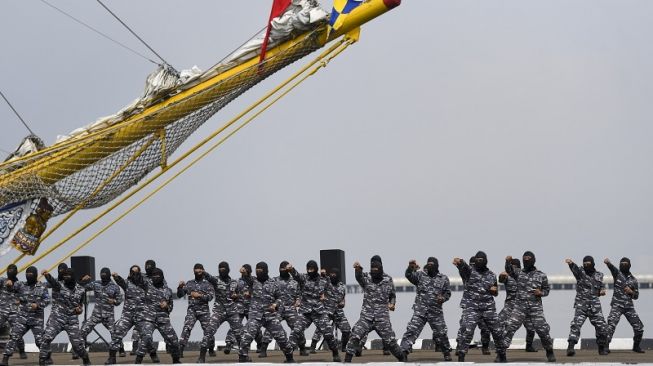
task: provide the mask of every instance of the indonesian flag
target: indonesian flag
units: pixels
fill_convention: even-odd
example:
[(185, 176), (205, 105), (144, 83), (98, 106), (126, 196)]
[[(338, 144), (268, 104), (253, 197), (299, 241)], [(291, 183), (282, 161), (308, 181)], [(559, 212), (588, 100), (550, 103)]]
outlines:
[(260, 61), (262, 62), (265, 58), (266, 53), (271, 29), (271, 23), (273, 19), (279, 16), (284, 13), (284, 11), (288, 8), (292, 1), (293, 0), (273, 0), (273, 3), (269, 19), (266, 34), (262, 46), (260, 54)]

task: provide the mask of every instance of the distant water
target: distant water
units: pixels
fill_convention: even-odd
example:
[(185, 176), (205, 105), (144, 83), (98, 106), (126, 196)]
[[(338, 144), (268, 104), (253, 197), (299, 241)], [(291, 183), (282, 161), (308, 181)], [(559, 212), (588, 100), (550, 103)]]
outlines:
[[(556, 290), (550, 292), (549, 296), (544, 299), (545, 316), (551, 327), (551, 335), (555, 338), (567, 338), (569, 331), (569, 325), (573, 315), (573, 302), (576, 290)], [(391, 314), (392, 325), (397, 337), (401, 338), (412, 315), (412, 306), (415, 293), (397, 293), (397, 310)], [(645, 326), (645, 338), (653, 338), (653, 333), (649, 333), (653, 326), (653, 290), (640, 290), (640, 299), (635, 301), (635, 306)], [(444, 305), (445, 317), (449, 332), (449, 338), (455, 338), (461, 313), (459, 306), (462, 292), (453, 292), (450, 300)], [(346, 299), (347, 303), (345, 310), (352, 327), (358, 319), (363, 298), (362, 294), (349, 294)], [(174, 309), (171, 315), (173, 325), (179, 336), (186, 312), (187, 300), (177, 300), (174, 304)], [(615, 333), (615, 337), (632, 338), (632, 329), (623, 316)], [(607, 318), (610, 308), (609, 304), (613, 292), (609, 291), (607, 296), (602, 298), (603, 314)], [(594, 330), (588, 320), (582, 329), (581, 337), (594, 337)], [(191, 340), (201, 340), (201, 329), (198, 322), (191, 335)], [(218, 339), (223, 339), (229, 326), (225, 323), (218, 331), (217, 335)], [(501, 292), (497, 299), (497, 310), (502, 309), (505, 292)], [(427, 325), (420, 338), (431, 338), (431, 332)], [(63, 332), (56, 338), (55, 342), (64, 342), (68, 340)], [(523, 327), (514, 337), (524, 339), (525, 333)], [(100, 332), (104, 337), (109, 335), (100, 324)], [(311, 337), (313, 333), (313, 325), (307, 331), (307, 337)], [(33, 342), (30, 332), (25, 340)], [(159, 334), (155, 331), (155, 340), (160, 340)], [(379, 338), (373, 332), (369, 339)], [(89, 305), (89, 315), (92, 310), (93, 305)], [(94, 339), (93, 333), (89, 336), (89, 340)], [(120, 313), (121, 307), (118, 307), (116, 314)], [(476, 339), (480, 335), (477, 330)], [(80, 315), (80, 323), (83, 318)], [(48, 314), (46, 310), (46, 321)], [(130, 340), (129, 335), (126, 340)]]

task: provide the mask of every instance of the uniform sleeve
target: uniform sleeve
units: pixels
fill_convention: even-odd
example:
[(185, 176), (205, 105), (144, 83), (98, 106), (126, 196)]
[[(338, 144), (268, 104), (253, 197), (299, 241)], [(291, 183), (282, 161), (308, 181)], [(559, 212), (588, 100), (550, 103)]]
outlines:
[(125, 291), (127, 291), (127, 285), (126, 281), (120, 276), (119, 275), (115, 276), (114, 280), (118, 286), (122, 288)]
[(181, 298), (185, 296), (186, 295), (186, 291), (185, 286), (179, 286), (177, 287), (176, 296), (179, 298)]
[(637, 279), (633, 277), (632, 280), (632, 284), (633, 285), (629, 284), (633, 292), (632, 298), (636, 301), (639, 297), (639, 288)]
[(60, 291), (61, 289), (61, 284), (48, 273), (48, 274), (45, 275), (47, 282), (51, 287), (54, 291)]
[[(506, 261), (505, 266), (505, 270), (508, 274), (511, 277), (516, 280), (518, 280), (519, 274), (521, 271), (521, 269), (515, 269), (510, 261)], [(506, 280), (501, 283), (503, 283), (507, 282), (507, 278)]]
[(114, 304), (112, 305), (116, 306), (120, 305), (124, 301), (124, 297), (119, 287), (115, 285), (114, 290), (114, 295), (113, 300), (114, 298)]
[(409, 265), (406, 270), (405, 272), (405, 276), (408, 281), (414, 285), (417, 286), (419, 282), (418, 275), (417, 277), (417, 272), (414, 268)]
[(581, 270), (580, 269), (576, 264), (572, 262), (572, 263), (569, 264), (569, 267), (572, 272), (572, 273), (577, 280), (580, 280), (583, 275)]
[(367, 284), (366, 279), (366, 275), (365, 277), (362, 268), (358, 267), (355, 270), (355, 277), (357, 281), (362, 288), (365, 288)]
[(396, 304), (396, 292), (393, 280), (389, 276), (389, 282), (390, 288), (389, 299), (388, 299), (390, 304)]
[(293, 267), (290, 273), (294, 280), (295, 279), (297, 281), (300, 286), (300, 287), (304, 287), (305, 281), (306, 281), (305, 277), (301, 274)]
[(345, 304), (346, 292), (346, 285), (342, 284), (341, 284), (337, 287), (338, 303), (338, 307), (340, 308), (344, 308)]
[(600, 291), (606, 290), (606, 286), (603, 280), (603, 274), (599, 272), (600, 276), (599, 275), (600, 279), (600, 285), (599, 287)]
[(542, 295), (540, 296), (544, 297), (548, 296), (550, 292), (550, 286), (549, 284), (547, 275), (543, 273), (541, 273), (541, 287)]
[(46, 289), (43, 289), (42, 295), (41, 296), (37, 304), (39, 308), (43, 309), (49, 305), (50, 303), (50, 298)]
[(202, 297), (203, 301), (210, 302), (214, 297), (213, 286), (209, 285), (211, 284), (206, 283), (203, 289), (203, 293), (204, 293)]
[(448, 301), (450, 299), (451, 295), (450, 281), (448, 277), (446, 276), (444, 276), (444, 283), (442, 289), (442, 295), (444, 298), (445, 299), (444, 302)]
[(470, 277), (471, 275), (471, 268), (465, 261), (461, 260), (457, 267), (462, 280), (466, 282)]
[(169, 313), (168, 314), (172, 312), (174, 307), (174, 302), (172, 290), (168, 287), (167, 289), (166, 287), (166, 300), (168, 307), (167, 312)]
[(610, 271), (613, 278), (616, 281), (617, 278), (619, 273), (619, 269), (616, 267), (611, 263), (607, 263), (607, 266)]

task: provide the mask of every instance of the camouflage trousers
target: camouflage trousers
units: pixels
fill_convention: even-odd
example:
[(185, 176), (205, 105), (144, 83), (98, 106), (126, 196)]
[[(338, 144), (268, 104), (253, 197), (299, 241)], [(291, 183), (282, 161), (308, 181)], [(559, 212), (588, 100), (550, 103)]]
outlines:
[(337, 342), (334, 337), (334, 332), (333, 327), (326, 313), (318, 313), (314, 311), (310, 313), (299, 314), (297, 320), (289, 338), (292, 347), (295, 348), (299, 346), (298, 340), (305, 338), (304, 332), (312, 322), (315, 324), (316, 328), (324, 337), (328, 345), (330, 350), (337, 350)]
[(469, 346), (474, 334), (475, 329), (478, 324), (483, 323), (487, 326), (494, 340), (495, 346), (497, 353), (505, 352), (504, 335), (503, 326), (499, 323), (498, 316), (494, 308), (482, 309), (471, 307), (463, 308), (461, 323), (462, 321), (463, 333), (461, 339), (461, 344), (457, 348), (461, 351), (459, 352), (467, 353)]
[[(240, 340), (236, 338), (235, 334), (231, 327), (230, 328), (226, 335), (226, 346), (229, 347), (233, 345), (240, 345)], [(248, 318), (248, 314), (247, 313), (238, 315), (239, 319), (240, 328), (241, 330), (240, 335), (242, 338), (242, 332), (244, 331), (244, 327), (243, 320)], [(255, 337), (257, 344), (261, 340), (262, 336), (260, 329)]]
[(609, 331), (608, 327), (606, 323), (600, 306), (586, 306), (584, 307), (576, 307), (574, 317), (571, 322), (570, 327), (570, 332), (568, 340), (570, 342), (577, 343), (579, 339), (582, 326), (587, 319), (589, 318), (591, 324), (595, 327), (597, 343), (600, 346), (606, 346), (608, 341)]
[[(483, 348), (488, 348), (490, 343), (491, 335), (490, 330), (483, 320), (477, 325), (480, 331), (481, 337), (481, 344)], [(459, 350), (463, 342), (463, 338), (465, 330), (463, 318), (462, 316), (459, 322), (459, 329), (457, 333), (456, 342), (456, 349)], [(472, 336), (473, 339), (473, 333)]]
[[(299, 317), (297, 310), (294, 306), (284, 306), (282, 311), (279, 312), (280, 318), (281, 321), (285, 321), (291, 331), (294, 329)], [(269, 344), (273, 337), (270, 331), (266, 330), (263, 335), (261, 342), (265, 344)], [(306, 340), (303, 333), (300, 334), (301, 338), (297, 340), (298, 345), (305, 346)]]
[[(329, 315), (329, 318), (332, 323), (334, 328), (338, 329), (344, 334), (351, 334), (351, 327), (344, 313), (343, 309), (338, 308), (340, 309), (336, 309), (334, 313)], [(311, 341), (315, 343), (319, 342), (322, 337), (322, 333), (316, 328)]]
[[(179, 343), (182, 348), (186, 346), (192, 330), (199, 320), (201, 328), (203, 332), (203, 338), (206, 337), (209, 332), (210, 326), (211, 316), (210, 312), (206, 311), (198, 311), (188, 306), (181, 334)], [(213, 335), (214, 333), (209, 336), (209, 344), (213, 345), (215, 342)]]
[(429, 309), (425, 311), (415, 310), (413, 315), (407, 326), (406, 331), (403, 336), (400, 347), (405, 352), (410, 352), (415, 341), (418, 338), (427, 322), (430, 326), (433, 332), (433, 338), (440, 346), (443, 353), (450, 352), (451, 348), (448, 337), (448, 330), (445, 321), (443, 312), (441, 308), (437, 309)]
[[(139, 312), (133, 311), (123, 311), (120, 318), (115, 324), (111, 332), (111, 340), (110, 349), (115, 351), (119, 350), (122, 340), (132, 327), (134, 329), (133, 333), (138, 333), (138, 338), (136, 338), (136, 342), (140, 340), (140, 314), (136, 314)], [(134, 337), (132, 334), (132, 340)]]
[(83, 340), (86, 341), (87, 337), (95, 327), (98, 324), (103, 324), (106, 329), (111, 332), (114, 326), (115, 322), (114, 313), (109, 313), (104, 316), (94, 311), (91, 316), (91, 318), (83, 322), (80, 333)]
[(20, 350), (24, 349), (24, 343), (23, 338), (26, 333), (31, 330), (35, 340), (37, 347), (41, 348), (41, 342), (44, 329), (44, 320), (42, 315), (28, 315), (18, 314), (12, 324), (9, 343), (5, 344), (4, 355), (11, 356), (15, 350), (16, 346), (18, 346)]
[[(0, 311), (0, 328), (2, 328), (7, 323), (12, 330), (16, 319), (18, 314), (16, 314), (18, 313), (13, 311), (9, 312)], [(21, 335), (21, 338), (17, 341), (16, 345), (17, 345), (20, 352), (24, 352), (25, 344), (23, 339)]]
[(85, 347), (85, 343), (82, 339), (77, 315), (63, 315), (52, 313), (49, 318), (42, 337), (39, 357), (43, 359), (48, 357), (51, 352), (51, 343), (60, 332), (64, 331), (67, 333), (73, 349), (78, 356), (86, 358), (87, 354)]
[(242, 356), (248, 356), (251, 343), (259, 332), (261, 327), (263, 327), (270, 332), (284, 354), (291, 354), (293, 350), (291, 343), (288, 340), (287, 335), (281, 324), (280, 317), (276, 314), (268, 314), (259, 319), (249, 318), (243, 330), (242, 335), (239, 354)]
[(155, 349), (153, 346), (153, 331), (157, 329), (162, 336), (166, 344), (170, 346), (170, 350), (173, 355), (178, 354), (179, 350), (179, 341), (177, 335), (172, 326), (168, 315), (157, 315), (155, 321), (148, 321), (150, 320), (141, 321), (140, 326), (140, 342), (136, 354), (138, 356), (143, 356)]
[(553, 341), (550, 335), (550, 327), (545, 318), (542, 303), (534, 303), (524, 302), (516, 304), (512, 308), (507, 320), (504, 322), (505, 326), (505, 346), (509, 347), (516, 331), (523, 325), (532, 326), (534, 330), (538, 335), (545, 349), (552, 349), (553, 345)]
[(231, 337), (231, 343), (229, 341), (229, 334), (228, 332), (226, 344), (239, 344), (242, 337), (242, 317), (236, 312), (228, 312), (223, 309), (214, 307), (213, 312), (211, 315), (207, 329), (201, 342), (200, 347), (212, 348), (215, 343), (215, 334), (222, 323), (228, 322), (230, 327)]
[(607, 322), (609, 334), (608, 335), (608, 342), (610, 342), (622, 315), (626, 317), (627, 321), (629, 322), (633, 329), (635, 336), (642, 336), (644, 327), (642, 322), (634, 308), (625, 308), (617, 306), (613, 306), (608, 316)]
[(347, 344), (346, 349), (346, 353), (350, 354), (354, 354), (361, 351), (363, 345), (362, 340), (367, 338), (367, 335), (373, 330), (377, 332), (383, 343), (393, 354), (397, 355), (401, 354), (394, 332), (392, 329), (389, 316), (373, 318), (362, 317), (357, 321), (352, 330), (352, 334), (350, 340)]

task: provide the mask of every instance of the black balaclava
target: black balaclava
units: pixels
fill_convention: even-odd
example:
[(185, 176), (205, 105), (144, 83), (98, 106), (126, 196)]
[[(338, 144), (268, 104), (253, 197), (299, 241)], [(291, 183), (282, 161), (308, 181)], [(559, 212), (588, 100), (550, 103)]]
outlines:
[(111, 279), (111, 273), (109, 268), (105, 267), (101, 269), (100, 274), (101, 282), (103, 285), (107, 285), (110, 283)]
[(137, 285), (138, 285), (142, 284), (142, 280), (143, 280), (141, 271), (140, 266), (136, 265), (134, 265), (130, 267), (128, 278), (131, 282)]
[(230, 280), (229, 272), (230, 274), (230, 268), (228, 262), (224, 261), (223, 261), (219, 263), (218, 269), (219, 273), (219, 277), (224, 281), (226, 282), (226, 281)]
[(469, 261), (469, 265), (472, 266), (474, 266), (476, 261), (476, 259), (473, 255), (472, 257), (470, 257)]
[(425, 270), (427, 274), (431, 277), (435, 277), (439, 272), (439, 264), (437, 258), (433, 257), (429, 257), (427, 260), (427, 264), (425, 266)]
[(72, 289), (75, 287), (76, 283), (74, 274), (74, 270), (72, 268), (68, 268), (63, 271), (62, 276), (63, 281), (65, 286), (70, 289)]
[(241, 274), (241, 278), (249, 284), (251, 285), (253, 281), (253, 279), (251, 275), (252, 274), (252, 270), (251, 265), (247, 264), (245, 264), (241, 267), (245, 268), (246, 272), (247, 273)]
[(202, 281), (204, 278), (204, 268), (202, 264), (198, 263), (197, 262), (194, 266), (193, 270), (194, 272), (194, 277), (196, 281)]
[(145, 269), (146, 275), (147, 277), (151, 277), (153, 273), (153, 271), (156, 267), (156, 263), (154, 260), (150, 259), (148, 259), (145, 263)]
[(488, 270), (487, 263), (488, 265), (487, 256), (483, 251), (478, 251), (476, 255), (475, 256), (475, 261), (474, 265), (476, 270), (479, 272), (484, 272)]
[(318, 278), (319, 274), (318, 266), (316, 261), (313, 260), (309, 260), (306, 265), (307, 273), (310, 279), (314, 279)]
[(332, 267), (330, 270), (329, 276), (330, 280), (333, 285), (337, 285), (340, 281), (340, 277), (339, 272), (340, 274), (340, 268), (338, 267)]
[(284, 260), (280, 263), (279, 268), (280, 278), (285, 279), (285, 280), (289, 279), (290, 275), (286, 269), (286, 268), (289, 263), (289, 262)]
[(268, 280), (269, 278), (268, 270), (268, 266), (266, 262), (260, 262), (256, 264), (256, 277), (258, 281), (262, 283)]
[(18, 271), (17, 266), (14, 264), (9, 264), (7, 267), (7, 271), (6, 271), (8, 279), (14, 282), (18, 281), (17, 275)]
[(583, 258), (583, 268), (586, 274), (589, 275), (593, 275), (595, 272), (595, 263), (593, 257), (588, 255)]
[[(535, 266), (536, 259), (534, 253), (530, 251), (525, 251), (527, 252), (524, 252), (522, 260), (523, 260), (524, 271), (526, 272), (530, 272), (536, 269)], [(531, 257), (527, 260), (526, 257)]]
[(164, 275), (163, 271), (159, 268), (154, 267), (151, 272), (151, 276), (152, 283), (155, 287), (160, 288), (164, 285)]
[(58, 275), (57, 280), (59, 281), (63, 281), (63, 271), (66, 269), (68, 269), (68, 267), (66, 263), (60, 263), (58, 266)]
[(382, 266), (382, 260), (380, 256), (379, 255), (375, 255), (371, 257), (370, 264), (371, 265), (373, 261), (379, 262)]
[(629, 258), (625, 257), (623, 257), (620, 261), (619, 268), (620, 272), (624, 274), (625, 275), (629, 275), (630, 273), (631, 263)]
[(370, 273), (373, 283), (378, 283), (382, 281), (383, 279), (383, 266), (381, 262), (377, 261), (373, 261), (371, 262)]
[(30, 266), (26, 271), (26, 281), (29, 286), (33, 286), (37, 283), (38, 273), (37, 268), (33, 266)]
[(519, 259), (518, 258), (514, 258), (511, 260), (511, 264), (513, 267), (521, 269), (521, 263)]

